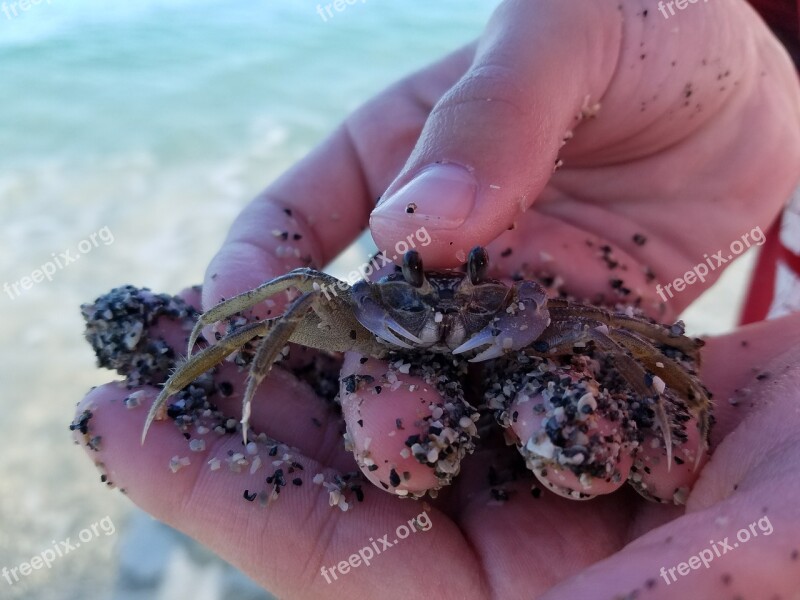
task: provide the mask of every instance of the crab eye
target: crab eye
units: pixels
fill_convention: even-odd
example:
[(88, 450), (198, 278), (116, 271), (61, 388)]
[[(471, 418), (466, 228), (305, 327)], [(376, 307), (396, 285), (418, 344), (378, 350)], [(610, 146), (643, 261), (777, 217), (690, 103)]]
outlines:
[(424, 280), (424, 275), (422, 259), (417, 251), (413, 250), (409, 250), (405, 254), (403, 258), (402, 273), (407, 283), (416, 288), (422, 287)]
[(477, 285), (485, 279), (488, 269), (488, 255), (485, 249), (479, 246), (476, 246), (470, 251), (467, 262), (467, 271), (470, 280), (473, 285)]

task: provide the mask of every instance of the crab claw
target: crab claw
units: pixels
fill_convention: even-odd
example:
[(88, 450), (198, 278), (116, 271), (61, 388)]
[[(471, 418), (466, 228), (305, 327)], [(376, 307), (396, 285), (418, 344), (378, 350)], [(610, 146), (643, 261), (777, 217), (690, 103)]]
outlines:
[(453, 350), (453, 354), (460, 354), (486, 346), (484, 350), (472, 358), (469, 362), (481, 362), (499, 357), (508, 352), (520, 350), (532, 344), (550, 323), (549, 313), (546, 308), (546, 293), (540, 285), (534, 282), (525, 281), (514, 284), (510, 300), (506, 308), (488, 325), (471, 338)]
[(357, 320), (372, 333), (382, 340), (400, 348), (409, 349), (413, 348), (412, 344), (421, 345), (423, 341), (403, 327), (390, 316), (369, 296), (361, 298), (361, 309), (356, 315)]
[(395, 332), (405, 337), (416, 344), (422, 344), (421, 340), (403, 328), (393, 320), (387, 319), (385, 323), (381, 326), (377, 326), (372, 332), (381, 339), (392, 344), (405, 349), (411, 349), (414, 347), (395, 335)]

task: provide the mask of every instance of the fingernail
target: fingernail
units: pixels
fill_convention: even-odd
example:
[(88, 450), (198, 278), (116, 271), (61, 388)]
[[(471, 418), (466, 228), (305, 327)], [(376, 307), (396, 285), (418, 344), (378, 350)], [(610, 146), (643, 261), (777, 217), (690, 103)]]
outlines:
[(434, 164), (423, 169), (409, 182), (388, 198), (382, 201), (373, 211), (371, 217), (373, 221), (399, 223), (423, 224), (440, 229), (456, 229), (464, 223), (473, 209), (476, 201), (477, 183), (473, 175), (463, 167), (452, 164)]

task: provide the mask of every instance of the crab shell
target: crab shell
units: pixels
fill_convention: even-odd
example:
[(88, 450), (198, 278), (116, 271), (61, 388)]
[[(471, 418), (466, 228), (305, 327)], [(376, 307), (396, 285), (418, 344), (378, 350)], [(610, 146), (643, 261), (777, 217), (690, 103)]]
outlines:
[(495, 358), (507, 352), (531, 346), (550, 323), (546, 293), (542, 286), (532, 281), (519, 282), (510, 287), (499, 281), (485, 278), (487, 260), (483, 248), (476, 248), (470, 254), (465, 274), (454, 272), (423, 272), (419, 255), (413, 251), (407, 253), (401, 270), (384, 277), (375, 284), (361, 280), (352, 287), (351, 296), (357, 307), (354, 314), (358, 322), (394, 349), (425, 349), (437, 352), (460, 354), (488, 346), (470, 360), (476, 362)]

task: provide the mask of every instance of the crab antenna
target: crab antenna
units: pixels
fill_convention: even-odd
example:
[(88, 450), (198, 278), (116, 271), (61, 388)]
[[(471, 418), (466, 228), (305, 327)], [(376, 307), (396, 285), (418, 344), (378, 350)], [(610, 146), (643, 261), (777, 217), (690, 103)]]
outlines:
[(419, 254), (416, 250), (408, 250), (404, 255), (403, 259), (402, 270), (403, 276), (407, 283), (416, 288), (420, 288), (426, 283), (422, 260)]
[(488, 271), (489, 263), (488, 254), (484, 248), (480, 246), (476, 246), (469, 253), (467, 261), (467, 271), (470, 282), (474, 285), (481, 283), (486, 277)]

